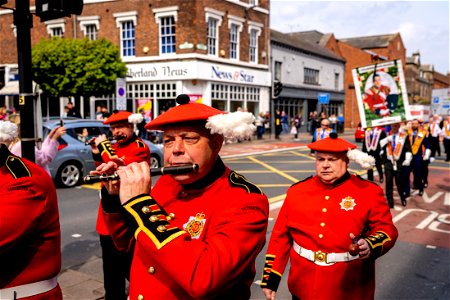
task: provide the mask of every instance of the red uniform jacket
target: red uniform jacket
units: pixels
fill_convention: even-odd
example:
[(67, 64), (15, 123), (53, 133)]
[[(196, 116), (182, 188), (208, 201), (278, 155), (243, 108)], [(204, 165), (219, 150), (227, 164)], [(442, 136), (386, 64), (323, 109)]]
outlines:
[[(123, 159), (126, 165), (135, 162), (139, 162), (146, 161), (150, 164), (151, 157), (150, 154), (150, 150), (146, 143), (142, 141), (142, 139), (134, 135), (125, 143), (123, 144), (116, 143), (112, 144), (107, 140), (100, 143), (98, 147), (101, 155), (94, 155), (94, 159), (98, 165), (103, 162), (107, 162), (111, 160), (111, 157), (116, 156)], [(109, 235), (109, 232), (105, 223), (102, 212), (103, 211), (102, 206), (100, 201), (96, 226), (97, 232), (102, 235)]]
[[(261, 286), (276, 290), (289, 258), (291, 266), (288, 281), (289, 289), (291, 293), (303, 300), (312, 299), (370, 299), (374, 297), (375, 280), (374, 267), (376, 258), (386, 253), (394, 244), (398, 235), (397, 229), (392, 222), (392, 217), (388, 206), (383, 194), (383, 190), (375, 184), (347, 173), (332, 186), (324, 185), (317, 176), (311, 178), (293, 185), (288, 191), (286, 199), (281, 209), (272, 233), (266, 256), (266, 262)], [(293, 250), (293, 241), (305, 249), (330, 253), (342, 253), (347, 252), (352, 241), (349, 237), (350, 232), (356, 236), (362, 232), (371, 247), (371, 257), (364, 260), (358, 259), (347, 262), (337, 262), (333, 265), (321, 266), (301, 256)]]
[[(52, 180), (43, 168), (10, 153), (4, 145), (0, 149), (0, 285), (0, 289), (3, 289), (50, 279), (58, 275), (61, 267), (61, 249), (59, 216), (56, 191)], [(46, 293), (26, 298), (35, 300), (46, 299), (63, 299), (59, 285)]]
[[(255, 259), (264, 246), (268, 219), (268, 200), (259, 188), (249, 182), (242, 176), (226, 168), (219, 159), (212, 171), (200, 181), (188, 186), (181, 186), (167, 174), (159, 179), (151, 193), (151, 197), (147, 195), (142, 195), (130, 200), (124, 205), (129, 224), (123, 224), (122, 215), (117, 213), (106, 213), (106, 220), (117, 246), (126, 247), (130, 242), (126, 239), (124, 225), (131, 229), (135, 240), (135, 245), (130, 282), (130, 299), (136, 299), (141, 294), (146, 299), (249, 299), (251, 286), (255, 273)], [(103, 199), (105, 211), (110, 203)]]

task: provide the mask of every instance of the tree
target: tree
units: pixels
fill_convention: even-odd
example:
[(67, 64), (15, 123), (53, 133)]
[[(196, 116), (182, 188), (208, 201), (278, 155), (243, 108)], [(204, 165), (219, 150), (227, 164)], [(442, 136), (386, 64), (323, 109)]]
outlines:
[(55, 37), (49, 40), (42, 40), (32, 48), (32, 66), (33, 80), (39, 84), (41, 90), (47, 95), (57, 97), (86, 96), (96, 96), (109, 95), (115, 93), (115, 82), (117, 77), (125, 77), (127, 70), (126, 65), (120, 60), (119, 53), (119, 49), (109, 41), (105, 39), (94, 40), (82, 39), (69, 39)]

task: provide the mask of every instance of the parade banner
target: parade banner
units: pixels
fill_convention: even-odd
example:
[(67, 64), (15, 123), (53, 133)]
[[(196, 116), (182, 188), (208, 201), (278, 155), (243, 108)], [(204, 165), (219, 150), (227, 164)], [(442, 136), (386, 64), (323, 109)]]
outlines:
[(401, 60), (388, 61), (377, 64), (356, 68), (352, 70), (352, 74), (354, 82), (362, 128), (386, 125), (405, 121), (411, 119), (410, 110), (406, 88), (405, 79)]

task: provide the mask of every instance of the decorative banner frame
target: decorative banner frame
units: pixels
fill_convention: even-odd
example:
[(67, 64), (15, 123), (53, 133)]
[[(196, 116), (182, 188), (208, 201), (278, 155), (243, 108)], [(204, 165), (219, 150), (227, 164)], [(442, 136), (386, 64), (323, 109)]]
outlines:
[(401, 60), (395, 60), (353, 69), (352, 73), (358, 105), (362, 128), (380, 126), (402, 122), (411, 119), (410, 109), (407, 94), (404, 74)]

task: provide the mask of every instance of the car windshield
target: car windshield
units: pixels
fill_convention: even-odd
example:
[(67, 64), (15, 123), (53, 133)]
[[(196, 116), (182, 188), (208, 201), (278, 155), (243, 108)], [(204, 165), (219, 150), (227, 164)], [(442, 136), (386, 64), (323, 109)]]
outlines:
[(67, 129), (67, 134), (69, 135), (80, 142), (84, 143), (86, 142), (93, 137), (96, 137), (102, 134), (104, 134), (108, 135), (109, 131), (110, 130), (106, 127), (88, 126), (83, 126), (85, 127), (81, 127), (71, 128)]

